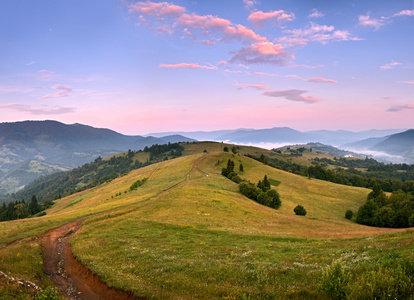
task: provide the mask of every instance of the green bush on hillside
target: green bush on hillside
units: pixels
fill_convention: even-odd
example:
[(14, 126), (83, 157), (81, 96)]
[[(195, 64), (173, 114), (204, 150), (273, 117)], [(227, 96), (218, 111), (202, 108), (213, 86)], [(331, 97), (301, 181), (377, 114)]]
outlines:
[(352, 210), (348, 209), (345, 213), (345, 218), (351, 220), (353, 218), (354, 214)]
[(295, 214), (298, 215), (305, 216), (307, 213), (306, 209), (301, 205), (297, 205), (294, 209)]

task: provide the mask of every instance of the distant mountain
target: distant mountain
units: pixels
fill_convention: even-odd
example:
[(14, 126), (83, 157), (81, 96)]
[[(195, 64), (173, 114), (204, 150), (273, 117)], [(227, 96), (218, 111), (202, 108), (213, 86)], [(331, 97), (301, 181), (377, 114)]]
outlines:
[(282, 143), (309, 142), (317, 140), (320, 138), (318, 135), (301, 132), (287, 127), (276, 127), (271, 129), (251, 130), (240, 130), (217, 137), (216, 140), (228, 141), (238, 143)]
[[(13, 192), (33, 179), (33, 175), (45, 175), (41, 172), (32, 172), (29, 161), (36, 161), (46, 163), (48, 167), (42, 169), (47, 173), (75, 167), (94, 160), (99, 156), (106, 157), (130, 149), (135, 151), (154, 144), (165, 144), (169, 142), (190, 141), (195, 140), (179, 135), (161, 137), (163, 138), (124, 135), (108, 129), (97, 128), (80, 124), (67, 125), (56, 121), (23, 121), (25, 122), (5, 123), (0, 123), (0, 193)], [(13, 173), (22, 175), (16, 177)]]
[(371, 130), (356, 132), (341, 130), (334, 131), (326, 130), (321, 130), (301, 132), (288, 127), (277, 127), (269, 129), (246, 129), (224, 130), (205, 132), (206, 131), (186, 132), (175, 132), (153, 133), (150, 136), (160, 137), (171, 134), (180, 134), (200, 141), (204, 140), (221, 141), (226, 141), (232, 143), (256, 144), (267, 143), (283, 143), (287, 144), (292, 143), (298, 143), (319, 142), (331, 145), (338, 146), (368, 138), (382, 137), (404, 131), (401, 129)]
[(371, 154), (377, 157), (382, 157), (382, 160), (388, 161), (396, 163), (414, 163), (414, 129), (412, 129), (399, 133), (390, 135), (380, 138), (372, 138), (359, 141), (353, 143), (349, 143), (343, 146), (344, 148), (356, 151), (363, 151), (367, 153)]
[(242, 129), (236, 129), (232, 130), (226, 130), (208, 131), (204, 131), (182, 132), (167, 132), (155, 133), (151, 133), (145, 136), (150, 136), (157, 137), (161, 138), (165, 136), (178, 135), (184, 136), (200, 141), (212, 141), (217, 140), (217, 137), (227, 134), (235, 132), (239, 130), (244, 130)]
[(338, 146), (353, 142), (370, 138), (379, 138), (404, 131), (405, 130), (399, 129), (394, 129), (378, 130), (374, 129), (365, 131), (355, 132), (343, 130), (332, 131), (326, 130), (308, 131), (307, 133), (315, 134), (320, 136), (319, 142), (324, 142), (322, 143)]

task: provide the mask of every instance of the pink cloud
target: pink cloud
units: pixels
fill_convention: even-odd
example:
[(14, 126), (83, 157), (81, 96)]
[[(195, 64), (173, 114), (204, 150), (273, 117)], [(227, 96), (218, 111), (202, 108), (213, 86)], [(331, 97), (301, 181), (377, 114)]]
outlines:
[(387, 111), (390, 112), (396, 112), (404, 110), (410, 110), (414, 109), (414, 105), (410, 105), (406, 104), (408, 105), (402, 105), (394, 106), (388, 109)]
[(235, 52), (233, 56), (229, 61), (231, 63), (256, 64), (270, 64), (283, 65), (287, 63), (288, 59), (294, 58), (293, 54), (288, 52), (284, 51), (282, 46), (279, 44), (274, 44), (271, 42), (259, 42), (251, 45), (247, 48), (243, 48)]
[(73, 91), (71, 87), (59, 84), (56, 85), (55, 85), (51, 88), (58, 90), (58, 92), (52, 94), (48, 94), (39, 98), (40, 99), (56, 98), (72, 96), (68, 93), (74, 92)]
[(245, 0), (241, 1), (245, 4), (245, 9), (247, 10), (251, 10), (254, 6), (255, 4), (256, 6), (257, 2), (253, 0)]
[(9, 109), (21, 112), (27, 112), (33, 115), (53, 115), (71, 113), (76, 111), (76, 109), (75, 108), (67, 107), (55, 106), (51, 107), (47, 106), (43, 106), (40, 108), (33, 108), (32, 106), (14, 103), (8, 103), (10, 104), (6, 104), (0, 105), (0, 109)]
[(312, 9), (310, 14), (309, 17), (310, 18), (321, 18), (325, 15), (321, 12), (320, 12), (315, 8), (313, 9)]
[(380, 28), (386, 24), (386, 19), (388, 18), (382, 17), (379, 19), (372, 19), (368, 14), (366, 15), (360, 15), (358, 18), (359, 22), (359, 26), (360, 25), (367, 27), (374, 27), (376, 30)]
[(156, 3), (151, 2), (147, 1), (148, 2), (138, 2), (129, 6), (131, 12), (140, 13), (138, 14), (155, 16), (161, 18), (168, 16), (173, 17), (182, 15), (186, 11), (185, 8), (172, 4), (166, 2)]
[(159, 67), (166, 68), (189, 68), (206, 69), (214, 70), (216, 69), (215, 67), (205, 66), (200, 65), (197, 63), (181, 63), (177, 64), (160, 64)]
[(296, 16), (292, 13), (286, 13), (282, 10), (278, 10), (276, 11), (265, 12), (259, 11), (254, 12), (249, 15), (248, 19), (253, 25), (257, 27), (261, 27), (265, 25), (266, 23), (270, 21), (274, 21), (280, 24), (287, 21), (292, 21), (295, 17)]
[(55, 72), (54, 71), (44, 70), (39, 70), (38, 73), (39, 73), (54, 74)]
[(236, 83), (234, 85), (238, 87), (239, 91), (240, 90), (247, 88), (254, 88), (260, 90), (265, 90), (270, 88), (265, 85), (257, 84), (256, 84)]
[(289, 35), (279, 38), (278, 37), (278, 42), (289, 45), (294, 46), (301, 46), (305, 45), (310, 42), (318, 42), (322, 44), (325, 44), (329, 42), (335, 42), (353, 40), (360, 40), (360, 38), (352, 36), (350, 32), (343, 30), (335, 30), (334, 26), (321, 25), (311, 22), (310, 25), (304, 28), (283, 31)]
[(399, 66), (403, 64), (401, 63), (392, 61), (391, 63), (386, 64), (382, 66), (380, 66), (380, 69), (385, 70), (387, 70), (395, 68), (397, 66)]
[(403, 81), (402, 83), (410, 84), (414, 84), (414, 80), (410, 80), (412, 81)]
[(328, 79), (317, 77), (313, 77), (305, 80), (306, 82), (321, 83), (338, 83), (338, 81), (334, 80)]
[(414, 9), (412, 10), (404, 10), (400, 12), (393, 15), (393, 17), (408, 16), (414, 16)]
[(225, 61), (221, 61), (216, 64), (218, 65), (225, 65), (228, 63)]
[(270, 91), (264, 92), (264, 95), (272, 97), (280, 97), (284, 98), (288, 100), (299, 102), (310, 103), (308, 104), (315, 103), (320, 101), (322, 100), (313, 96), (306, 96), (302, 94), (309, 92), (305, 90), (291, 89), (290, 90), (286, 90)]
[(266, 39), (247, 27), (239, 24), (232, 24), (229, 20), (209, 15), (198, 15), (194, 13), (186, 13), (186, 8), (165, 2), (155, 3), (147, 1), (148, 2), (139, 2), (128, 7), (131, 14), (139, 14), (140, 21), (148, 26), (148, 28), (153, 29), (153, 23), (148, 18), (154, 18), (160, 24), (155, 30), (170, 34), (181, 30), (185, 34), (181, 37), (191, 37), (192, 41), (198, 42), (197, 34), (210, 38), (201, 42), (212, 44), (218, 41), (231, 40), (238, 40), (244, 42), (249, 42), (265, 41)]

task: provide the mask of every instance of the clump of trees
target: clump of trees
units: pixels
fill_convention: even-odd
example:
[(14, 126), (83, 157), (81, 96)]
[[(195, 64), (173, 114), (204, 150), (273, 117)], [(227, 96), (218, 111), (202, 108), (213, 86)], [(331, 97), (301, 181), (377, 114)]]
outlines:
[(379, 184), (375, 184), (372, 191), (368, 194), (366, 203), (359, 208), (356, 217), (356, 222), (360, 224), (377, 227), (398, 228), (414, 227), (414, 197), (410, 194), (400, 190), (393, 192), (388, 198)]
[(239, 187), (239, 191), (248, 198), (253, 200), (263, 205), (276, 209), (280, 208), (281, 204), (280, 196), (279, 196), (278, 192), (270, 187), (270, 183), (267, 178), (267, 175), (265, 175), (263, 181), (259, 180), (257, 186), (250, 182), (244, 182), (240, 183)]
[[(253, 200), (261, 204), (272, 208), (277, 209), (281, 206), (281, 202), (279, 194), (276, 190), (272, 189), (269, 181), (266, 174), (263, 179), (258, 181), (257, 185), (250, 182), (246, 182), (242, 180), (238, 174), (234, 171), (235, 167), (235, 163), (229, 158), (226, 168), (222, 168), (222, 175), (239, 184), (239, 191), (248, 198)], [(239, 171), (243, 172), (244, 168), (241, 163), (239, 166)]]
[(6, 206), (5, 202), (0, 208), (0, 221), (6, 221), (26, 218), (35, 215), (45, 209), (45, 206), (39, 204), (35, 195), (33, 195), (30, 202), (27, 204), (24, 199), (20, 201), (15, 201), (9, 202)]
[(235, 182), (236, 183), (240, 183), (242, 180), (236, 172), (234, 171), (235, 165), (234, 161), (233, 161), (229, 159), (227, 163), (227, 167), (222, 169), (222, 170), (221, 174), (226, 177)]

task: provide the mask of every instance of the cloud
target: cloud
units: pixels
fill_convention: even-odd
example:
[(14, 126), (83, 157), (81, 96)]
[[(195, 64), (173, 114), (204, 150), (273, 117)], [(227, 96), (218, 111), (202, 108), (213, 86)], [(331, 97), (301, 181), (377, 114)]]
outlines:
[(321, 25), (311, 22), (309, 23), (311, 24), (303, 28), (283, 31), (289, 35), (281, 37), (277, 39), (279, 43), (286, 44), (292, 46), (303, 46), (311, 42), (318, 42), (322, 44), (326, 44), (329, 42), (335, 42), (353, 40), (361, 40), (360, 38), (352, 36), (350, 32), (345, 30), (335, 30), (334, 26)]
[(308, 104), (315, 103), (320, 101), (322, 100), (313, 96), (304, 96), (303, 94), (309, 92), (305, 90), (291, 89), (290, 90), (286, 90), (270, 91), (264, 92), (264, 95), (272, 97), (280, 97), (284, 98), (288, 100), (299, 102), (310, 103)]
[(38, 73), (54, 74), (56, 73), (54, 71), (44, 70), (39, 70)]
[(25, 65), (28, 66), (32, 65), (36, 63), (35, 61), (31, 61)]
[[(244, 42), (254, 42), (263, 41), (267, 40), (249, 28), (240, 24), (232, 24), (229, 20), (209, 15), (198, 15), (194, 13), (186, 13), (186, 8), (165, 2), (155, 3), (147, 1), (148, 2), (138, 2), (129, 6), (129, 12), (132, 14), (138, 14), (141, 23), (146, 24), (149, 29), (154, 29), (158, 31), (166, 32), (169, 34), (180, 32), (183, 34), (181, 38), (190, 37), (193, 42), (201, 42), (207, 44), (213, 44), (220, 41), (232, 40), (236, 40)], [(199, 34), (208, 38), (201, 41), (197, 38)], [(159, 25), (154, 28), (154, 18)]]
[(283, 22), (290, 21), (292, 21), (295, 17), (296, 16), (292, 13), (286, 13), (285, 11), (281, 10), (276, 10), (278, 11), (273, 11), (267, 12), (257, 11), (252, 13), (248, 16), (248, 20), (256, 27), (260, 27), (264, 26), (267, 22), (272, 21), (273, 21), (279, 25)]
[(393, 15), (393, 17), (408, 16), (414, 16), (414, 9), (412, 10), (404, 10), (400, 12)]
[(307, 17), (312, 18), (321, 18), (325, 15), (321, 12), (319, 12), (315, 7), (313, 10), (312, 8), (310, 15)]
[(385, 25), (386, 25), (387, 18), (383, 17), (382, 17), (379, 19), (372, 19), (368, 14), (366, 15), (360, 15), (358, 18), (359, 22), (359, 26), (360, 25), (367, 27), (374, 27), (376, 30), (380, 28)]
[(8, 103), (10, 104), (6, 104), (0, 105), (0, 109), (5, 109), (14, 110), (20, 112), (26, 112), (33, 115), (52, 115), (63, 114), (72, 113), (76, 111), (76, 109), (75, 108), (67, 107), (55, 106), (51, 107), (47, 106), (41, 106), (41, 108), (33, 108), (32, 106), (14, 103)]
[(72, 96), (71, 95), (70, 93), (74, 92), (73, 91), (71, 87), (63, 85), (62, 85), (59, 84), (55, 85), (51, 88), (58, 90), (58, 92), (52, 94), (48, 94), (39, 98), (40, 99), (56, 98)]
[(256, 84), (236, 83), (233, 85), (237, 86), (237, 89), (241, 90), (247, 88), (252, 88), (260, 90), (265, 90), (270, 88), (265, 85), (257, 84)]
[(397, 66), (399, 66), (403, 64), (401, 63), (392, 61), (392, 62), (389, 63), (379, 67), (381, 68), (379, 69), (386, 70), (387, 70), (395, 68)]
[(253, 0), (242, 0), (243, 4), (244, 2), (245, 8), (246, 10), (250, 10), (254, 8), (253, 7), (257, 4), (257, 1)]
[(317, 77), (311, 77), (313, 78), (309, 78), (305, 80), (306, 82), (321, 83), (338, 83), (338, 81), (334, 80), (328, 79)]
[(274, 44), (271, 42), (258, 42), (253, 44), (246, 48), (243, 48), (235, 52), (233, 56), (229, 61), (231, 63), (256, 64), (266, 64), (285, 65), (290, 58), (294, 58), (293, 54), (288, 52), (284, 51), (282, 46), (279, 44)]
[(405, 110), (410, 110), (414, 109), (414, 105), (410, 105), (406, 104), (408, 105), (402, 105), (394, 106), (388, 109), (387, 111), (390, 112), (397, 112)]
[(402, 83), (410, 84), (414, 84), (414, 80), (410, 80), (412, 81), (403, 81)]
[(181, 63), (177, 64), (160, 64), (159, 67), (166, 68), (190, 68), (207, 69), (214, 70), (217, 68), (208, 66), (202, 66), (197, 63)]

